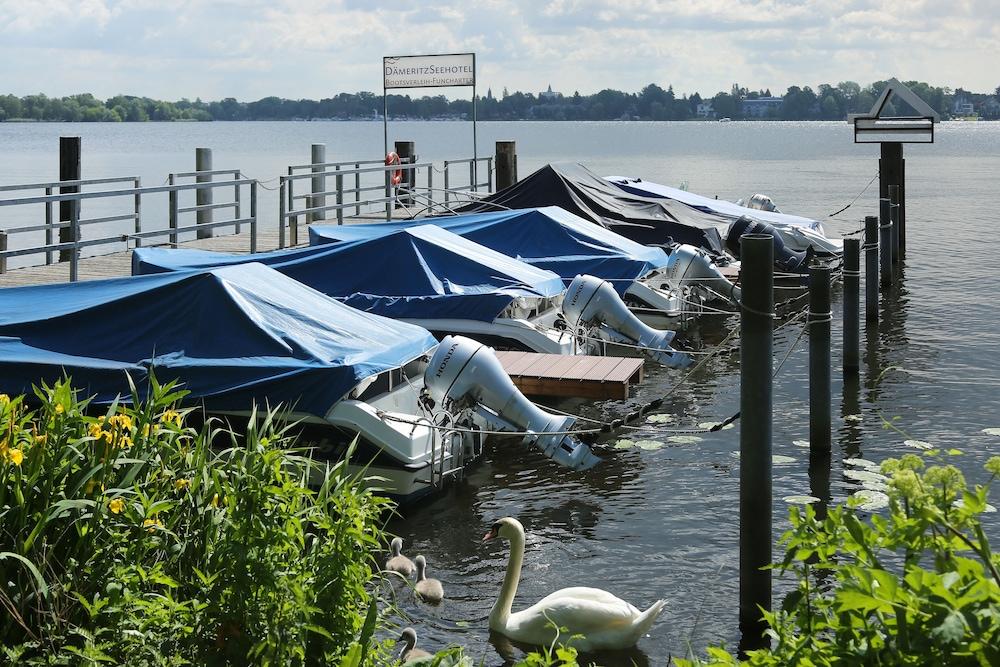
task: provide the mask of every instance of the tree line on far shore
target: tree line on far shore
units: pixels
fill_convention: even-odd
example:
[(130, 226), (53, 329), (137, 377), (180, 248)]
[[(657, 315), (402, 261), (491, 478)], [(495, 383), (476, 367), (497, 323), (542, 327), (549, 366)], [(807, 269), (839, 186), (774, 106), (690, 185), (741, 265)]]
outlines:
[[(121, 94), (102, 101), (88, 93), (61, 97), (0, 95), (0, 121), (142, 122), (159, 121), (361, 119), (381, 118), (383, 97), (371, 92), (345, 93), (317, 100), (270, 97), (245, 103), (232, 98), (208, 102), (184, 99), (172, 102)], [(735, 84), (729, 92), (721, 92), (708, 99), (697, 94), (678, 96), (670, 85), (666, 89), (651, 83), (635, 94), (608, 89), (589, 95), (575, 94), (506, 92), (497, 97), (490, 91), (478, 101), (477, 117), (482, 120), (685, 120), (703, 117), (727, 117), (735, 120), (752, 116), (743, 101), (772, 97), (769, 90), (752, 91)], [(836, 85), (822, 84), (816, 88), (791, 86), (758, 117), (788, 120), (843, 120), (848, 114), (867, 112), (887, 85), (883, 80), (864, 87), (850, 80)], [(418, 97), (391, 94), (387, 96), (390, 119), (463, 119), (471, 117), (472, 105), (469, 99), (448, 100), (444, 95)], [(956, 99), (971, 102), (983, 118), (1000, 117), (1000, 86), (992, 93), (975, 93), (913, 81), (906, 84), (944, 118), (952, 117)]]

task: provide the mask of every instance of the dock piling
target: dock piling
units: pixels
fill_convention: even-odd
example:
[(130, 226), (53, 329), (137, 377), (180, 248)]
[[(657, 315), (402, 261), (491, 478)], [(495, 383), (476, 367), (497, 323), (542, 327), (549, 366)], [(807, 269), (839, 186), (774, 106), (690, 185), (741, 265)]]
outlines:
[[(397, 198), (396, 207), (401, 208), (408, 206), (412, 206), (414, 202), (412, 195), (416, 187), (416, 169), (404, 169), (402, 176), (403, 176), (401, 184), (405, 192), (403, 195)], [(416, 163), (415, 142), (411, 141), (396, 141), (394, 145), (395, 151), (399, 157), (401, 165), (411, 164)]]
[(878, 316), (879, 286), (878, 281), (878, 264), (879, 260), (878, 249), (878, 218), (874, 216), (865, 216), (865, 241), (864, 245), (865, 253), (865, 274), (866, 322), (877, 322)]
[(889, 217), (892, 227), (891, 226), (892, 260), (893, 264), (898, 264), (900, 261), (900, 246), (901, 242), (899, 188), (898, 184), (889, 185), (890, 216)]
[(761, 648), (767, 645), (761, 609), (771, 610), (772, 586), (771, 570), (765, 568), (772, 563), (772, 387), (774, 295), (773, 290), (773, 241), (770, 235), (750, 234), (741, 238), (743, 288), (741, 306), (741, 327), (740, 364), (741, 368), (740, 487), (740, 586), (739, 619), (741, 634), (740, 650)]
[[(325, 184), (326, 180), (324, 176), (317, 176), (310, 179), (312, 196), (308, 200), (308, 208), (321, 207), (325, 206), (326, 197), (316, 194), (326, 190)], [(323, 165), (326, 161), (326, 144), (311, 144), (311, 164), (316, 165)], [(307, 213), (306, 222), (308, 224), (325, 219), (325, 211)], [(314, 173), (321, 173), (325, 172), (325, 167), (319, 166), (313, 166), (310, 170)], [(293, 233), (293, 237), (297, 243), (297, 230)]]
[(499, 191), (511, 186), (517, 182), (517, 166), (516, 141), (497, 141), (495, 154), (496, 166), (496, 190)]
[(809, 385), (810, 411), (810, 455), (815, 456), (829, 452), (831, 445), (831, 329), (832, 314), (831, 307), (831, 268), (828, 264), (816, 262), (809, 267)]
[[(81, 180), (81, 137), (60, 137), (59, 181), (70, 181)], [(71, 222), (75, 209), (79, 214), (80, 200), (64, 200), (59, 202), (59, 223), (66, 223)], [(59, 228), (59, 244), (73, 242), (73, 233), (70, 225), (66, 225)], [(59, 250), (59, 262), (70, 261), (79, 248)], [(66, 186), (59, 189), (60, 194), (71, 194), (80, 192), (79, 186)]]
[[(8, 248), (8, 235), (6, 231), (0, 229), (0, 253), (5, 252)], [(5, 274), (7, 271), (7, 260), (6, 256), (0, 256), (0, 274)]]
[(860, 326), (859, 322), (860, 266), (860, 255), (861, 243), (859, 238), (847, 238), (844, 242), (844, 261), (842, 273), (844, 286), (843, 307), (843, 372), (845, 376), (858, 374), (860, 369)]
[[(213, 220), (213, 212), (211, 208), (213, 201), (213, 188), (203, 188), (196, 190), (196, 204), (199, 208), (196, 213), (196, 224), (210, 224)], [(213, 167), (212, 148), (196, 148), (196, 165), (195, 169), (197, 172), (212, 171)], [(213, 229), (197, 229), (197, 239), (203, 239), (214, 237)], [(196, 178), (197, 183), (212, 182), (213, 178), (212, 174), (199, 174)], [(199, 207), (207, 207), (203, 210)]]
[(880, 284), (883, 286), (891, 286), (893, 282), (892, 257), (892, 226), (890, 210), (890, 202), (888, 198), (880, 198), (879, 230), (880, 272)]

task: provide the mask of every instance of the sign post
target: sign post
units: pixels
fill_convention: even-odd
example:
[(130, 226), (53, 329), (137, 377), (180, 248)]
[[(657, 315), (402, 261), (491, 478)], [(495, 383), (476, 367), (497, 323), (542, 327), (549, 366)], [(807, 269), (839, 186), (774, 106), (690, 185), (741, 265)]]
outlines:
[(458, 54), (441, 54), (383, 57), (383, 117), (384, 151), (388, 154), (388, 133), (387, 128), (388, 114), (387, 91), (391, 89), (442, 87), (472, 87), (473, 155), (473, 189), (476, 181), (477, 138), (476, 53), (460, 53)]

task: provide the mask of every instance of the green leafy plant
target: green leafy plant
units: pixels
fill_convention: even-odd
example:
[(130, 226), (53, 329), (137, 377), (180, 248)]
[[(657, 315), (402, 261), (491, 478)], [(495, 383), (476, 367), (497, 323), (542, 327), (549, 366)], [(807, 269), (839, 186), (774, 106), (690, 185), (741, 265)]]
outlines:
[[(750, 652), (743, 663), (722, 648), (708, 648), (707, 660), (675, 660), (680, 667), (699, 665), (971, 665), (1000, 665), (1000, 558), (992, 552), (979, 516), (986, 511), (989, 487), (1000, 474), (1000, 457), (991, 457), (985, 467), (991, 476), (987, 484), (968, 488), (960, 469), (941, 460), (929, 466), (924, 458), (909, 454), (883, 462), (881, 471), (890, 477), (888, 517), (873, 515), (867, 522), (859, 518), (852, 507), (832, 508), (823, 520), (810, 507), (790, 509), (791, 529), (784, 535), (785, 557), (776, 569), (793, 576), (798, 583), (777, 612), (765, 613), (772, 648)], [(936, 459), (961, 453), (930, 450), (925, 455)]]

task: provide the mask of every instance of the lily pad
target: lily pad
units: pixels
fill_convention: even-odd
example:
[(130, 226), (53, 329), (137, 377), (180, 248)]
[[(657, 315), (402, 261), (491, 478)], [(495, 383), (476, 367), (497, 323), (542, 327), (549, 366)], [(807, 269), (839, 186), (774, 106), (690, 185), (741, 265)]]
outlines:
[(996, 436), (1000, 436), (1000, 428), (992, 427), (982, 429), (982, 433), (989, 435)]
[(807, 440), (803, 440), (793, 440), (792, 443), (794, 446), (806, 448), (810, 448), (810, 442)]
[(667, 441), (676, 444), (693, 444), (704, 440), (701, 437), (692, 435), (675, 435), (667, 438)]
[(869, 470), (863, 470), (845, 469), (843, 472), (844, 476), (859, 481), (863, 483), (874, 482), (881, 484), (885, 484), (888, 480), (886, 476)]
[(623, 450), (631, 448), (636, 446), (635, 442), (629, 439), (620, 439), (615, 443), (614, 448)]
[(677, 420), (675, 416), (670, 414), (655, 414), (647, 417), (646, 422), (649, 423), (673, 423)]
[[(708, 430), (716, 427), (722, 422), (702, 422), (698, 424), (698, 429), (704, 429)], [(730, 423), (722, 427), (720, 430), (726, 430), (734, 428), (734, 424)]]
[(859, 422), (863, 420), (863, 414), (848, 414), (843, 417), (844, 422)]
[(889, 502), (889, 496), (880, 491), (868, 489), (862, 489), (853, 494), (854, 498), (862, 503), (855, 506), (856, 509), (868, 512), (873, 512), (888, 506)]
[(790, 495), (785, 497), (781, 500), (789, 504), (809, 504), (817, 502), (820, 502), (821, 499), (817, 497), (809, 495)]
[[(984, 508), (983, 513), (997, 513), (997, 508), (991, 504), (987, 503)], [(964, 506), (964, 499), (960, 498), (955, 500), (953, 504), (954, 507), (960, 508)]]
[(843, 460), (844, 465), (870, 470), (876, 472), (880, 470), (880, 466), (879, 464), (869, 460), (861, 458), (847, 458)]
[(915, 449), (926, 450), (933, 448), (932, 444), (925, 441), (918, 440), (914, 440), (910, 439), (904, 441), (904, 445)]
[(634, 443), (636, 447), (644, 450), (653, 451), (664, 447), (664, 443), (659, 441), (651, 440), (641, 440)]

